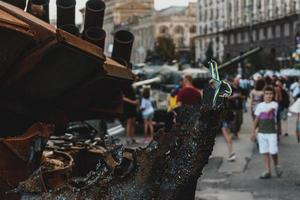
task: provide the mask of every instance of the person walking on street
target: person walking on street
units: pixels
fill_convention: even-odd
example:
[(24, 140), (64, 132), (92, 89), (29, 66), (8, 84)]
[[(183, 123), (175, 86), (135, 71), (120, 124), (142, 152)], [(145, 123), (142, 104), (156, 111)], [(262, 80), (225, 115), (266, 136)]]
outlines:
[(153, 123), (152, 121), (154, 114), (154, 109), (152, 105), (152, 103), (150, 99), (150, 88), (148, 87), (143, 88), (142, 97), (140, 108), (141, 109), (144, 122), (144, 138), (143, 143), (147, 143), (148, 127), (150, 131), (150, 141), (154, 140), (153, 139), (154, 133)]
[[(261, 174), (260, 179), (266, 179), (271, 178), (271, 164), (270, 157), (271, 155), (275, 168), (275, 172), (278, 177), (282, 176), (282, 171), (279, 165), (278, 156), (278, 143), (277, 139), (276, 120), (276, 116), (278, 108), (278, 103), (272, 100), (275, 94), (274, 88), (271, 86), (266, 86), (264, 89), (264, 101), (258, 104), (254, 113), (256, 117), (254, 121), (252, 130), (251, 139), (254, 140), (257, 138), (259, 149), (260, 154), (262, 154), (263, 158), (264, 165), (265, 171)], [(255, 132), (258, 126), (258, 133)]]
[(127, 144), (133, 143), (137, 143), (136, 142), (134, 138), (135, 129), (135, 125), (137, 113), (138, 100), (137, 100), (135, 92), (132, 86), (131, 86), (127, 88), (124, 93), (123, 98), (124, 106), (123, 104), (124, 110), (124, 116), (126, 120), (126, 131), (127, 141), (126, 139)]
[(290, 106), (289, 111), (294, 113), (297, 114), (296, 127), (295, 131), (296, 135), (296, 137), (299, 144), (300, 142), (300, 98), (299, 98)]
[(177, 97), (177, 106), (186, 105), (191, 105), (200, 104), (202, 99), (201, 93), (198, 89), (193, 86), (192, 81), (192, 76), (190, 75), (185, 75), (183, 78), (184, 85), (182, 89), (179, 90)]
[(243, 121), (243, 103), (244, 95), (243, 97), (240, 87), (239, 89), (239, 85), (238, 78), (234, 78), (232, 81), (232, 97), (231, 95), (228, 99), (229, 109), (233, 112), (234, 116), (234, 118), (230, 125), (231, 131), (233, 133), (233, 137), (237, 139), (238, 139), (238, 132), (240, 131), (241, 125)]
[(229, 157), (228, 155), (227, 161), (231, 162), (235, 161), (236, 157), (236, 155), (234, 151), (233, 150), (233, 145), (232, 138), (229, 133), (228, 127), (228, 123), (226, 119), (225, 119), (222, 124), (222, 128), (221, 129), (222, 133), (227, 145), (228, 149)]
[(275, 94), (275, 100), (278, 104), (277, 117), (277, 121), (276, 119), (277, 125), (277, 127), (278, 141), (282, 133), (281, 124), (281, 120), (280, 115), (281, 117), (281, 113), (283, 110), (283, 105), (282, 107), (283, 102), (282, 93), (282, 83), (279, 81), (277, 79), (274, 85), (275, 87), (274, 86)]
[(250, 92), (250, 99), (251, 113), (253, 121), (254, 121), (255, 117), (254, 113), (257, 106), (257, 105), (263, 101), (263, 97), (264, 93), (263, 90), (265, 86), (265, 82), (264, 79), (258, 79), (255, 83), (254, 89)]
[(284, 87), (283, 83), (281, 80), (277, 80), (279, 81), (276, 81), (276, 89), (277, 87), (279, 91), (281, 96), (281, 101), (277, 102), (279, 103), (279, 107), (277, 119), (278, 127), (278, 138), (283, 132), (285, 136), (288, 136), (288, 131), (287, 133), (288, 127), (288, 119), (287, 121), (288, 115), (288, 109), (290, 105), (290, 98), (288, 93)]

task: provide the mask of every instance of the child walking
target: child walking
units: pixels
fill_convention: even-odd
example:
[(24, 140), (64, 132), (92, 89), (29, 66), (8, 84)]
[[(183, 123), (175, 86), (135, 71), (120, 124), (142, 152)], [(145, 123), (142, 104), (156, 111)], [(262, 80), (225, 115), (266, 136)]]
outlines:
[[(253, 140), (257, 139), (259, 147), (259, 151), (263, 158), (264, 165), (265, 171), (261, 174), (260, 179), (266, 179), (271, 178), (271, 160), (270, 158), (271, 156), (275, 167), (275, 172), (278, 178), (282, 175), (282, 171), (278, 163), (278, 142), (277, 137), (276, 116), (278, 108), (278, 103), (272, 100), (275, 93), (273, 87), (267, 85), (264, 89), (264, 101), (258, 104), (254, 112), (255, 116), (255, 120), (254, 120), (251, 138)], [(256, 131), (257, 126), (258, 128), (258, 135)]]
[(144, 138), (143, 143), (147, 143), (148, 127), (150, 131), (150, 141), (154, 140), (153, 139), (153, 135), (154, 131), (152, 120), (154, 115), (154, 109), (150, 100), (150, 88), (147, 87), (143, 89), (141, 104), (140, 108), (142, 112), (142, 114), (144, 121)]

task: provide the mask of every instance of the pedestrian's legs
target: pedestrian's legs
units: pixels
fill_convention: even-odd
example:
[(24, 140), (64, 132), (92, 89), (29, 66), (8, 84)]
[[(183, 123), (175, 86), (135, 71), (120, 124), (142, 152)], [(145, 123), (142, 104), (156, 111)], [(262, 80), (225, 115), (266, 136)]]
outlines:
[(126, 131), (127, 139), (131, 139), (131, 118), (128, 118), (127, 120), (126, 127)]
[(134, 116), (132, 119), (131, 117), (130, 126), (130, 135), (131, 139), (133, 139), (135, 132), (135, 123), (136, 119)]
[(147, 121), (148, 120), (144, 119), (144, 139), (147, 138), (147, 130), (148, 128)]
[(154, 131), (152, 119), (151, 118), (148, 122), (149, 124), (150, 134), (151, 142), (153, 139), (154, 135)]
[(270, 156), (272, 156), (274, 166), (278, 166), (278, 154), (275, 154)]
[(264, 153), (266, 154), (262, 154), (263, 156), (264, 167), (266, 172), (270, 173), (271, 171), (270, 161), (270, 157), (269, 153)]
[(222, 129), (222, 133), (227, 144), (229, 155), (233, 152), (232, 138), (229, 136), (228, 129), (224, 127)]

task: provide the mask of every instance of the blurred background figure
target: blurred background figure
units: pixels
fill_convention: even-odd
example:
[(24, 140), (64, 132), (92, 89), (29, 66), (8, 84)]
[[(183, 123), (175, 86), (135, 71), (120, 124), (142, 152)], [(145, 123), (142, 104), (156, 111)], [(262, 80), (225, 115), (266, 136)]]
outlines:
[(146, 87), (143, 89), (141, 102), (140, 109), (142, 112), (142, 114), (144, 122), (144, 138), (143, 143), (146, 143), (148, 139), (148, 128), (150, 132), (150, 141), (154, 140), (153, 139), (154, 130), (153, 126), (153, 122), (152, 120), (154, 116), (154, 110), (150, 97), (150, 87)]
[(233, 139), (237, 139), (238, 138), (238, 134), (240, 130), (242, 122), (243, 122), (243, 103), (244, 97), (242, 94), (242, 92), (239, 86), (239, 79), (238, 77), (231, 80), (232, 90), (232, 97), (231, 95), (228, 99), (229, 108), (233, 113), (234, 117), (232, 122), (230, 123), (230, 127), (231, 131), (233, 134)]
[(278, 129), (280, 129), (278, 133), (280, 134), (284, 133), (285, 136), (289, 135), (288, 134), (288, 123), (287, 119), (288, 115), (288, 109), (290, 105), (290, 98), (288, 93), (286, 89), (283, 84), (283, 81), (279, 80), (277, 80), (276, 83), (276, 87), (281, 97), (281, 100), (277, 102), (279, 103), (278, 120), (280, 125), (279, 125)]
[(177, 104), (177, 96), (179, 89), (173, 89), (170, 94), (168, 98), (168, 106), (167, 111), (170, 112), (175, 108), (176, 108)]
[(256, 108), (257, 105), (263, 101), (263, 89), (265, 85), (265, 83), (264, 79), (258, 79), (254, 84), (254, 88), (250, 93), (250, 106), (252, 118), (254, 121), (255, 117), (254, 112)]
[(200, 93), (199, 89), (195, 88), (192, 83), (193, 80), (191, 75), (187, 74), (183, 76), (183, 88), (179, 90), (177, 97), (177, 106), (186, 105), (191, 105), (200, 104), (202, 99), (201, 92)]
[(224, 138), (226, 142), (228, 149), (228, 156), (227, 161), (231, 162), (235, 161), (236, 157), (236, 155), (234, 151), (233, 152), (233, 147), (232, 136), (230, 136), (228, 125), (229, 124), (228, 121), (230, 121), (230, 113), (228, 112), (227, 116), (226, 116), (224, 121), (223, 121), (221, 130)]
[(297, 138), (298, 143), (300, 143), (300, 98), (299, 98), (295, 101), (297, 102), (295, 102), (290, 106), (289, 111), (294, 113), (297, 114), (297, 119), (295, 129), (295, 134)]
[(134, 87), (129, 87), (126, 91), (123, 97), (124, 105), (124, 117), (126, 120), (126, 135), (127, 139), (126, 140), (127, 144), (136, 143), (135, 139), (134, 138), (135, 128), (135, 124), (137, 115), (137, 111), (138, 101), (136, 97), (136, 94), (133, 88)]

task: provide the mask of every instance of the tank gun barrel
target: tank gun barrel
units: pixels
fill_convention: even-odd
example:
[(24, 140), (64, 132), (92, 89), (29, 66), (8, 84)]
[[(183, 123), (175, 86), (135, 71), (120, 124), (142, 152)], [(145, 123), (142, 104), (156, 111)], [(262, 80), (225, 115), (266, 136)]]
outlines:
[(137, 87), (145, 85), (155, 83), (164, 81), (163, 80), (163, 76), (157, 76), (157, 77), (150, 79), (141, 81), (134, 83), (133, 82), (133, 87)]
[(134, 36), (131, 32), (124, 30), (119, 30), (121, 31), (117, 31), (114, 36), (114, 41), (113, 45), (112, 58), (121, 64), (123, 64), (128, 67), (130, 66), (130, 60), (132, 48), (134, 40)]
[(84, 31), (82, 38), (87, 41), (92, 43), (98, 46), (103, 49), (104, 49), (105, 43), (106, 32), (100, 27), (94, 26), (93, 27), (89, 27), (88, 29)]
[(219, 66), (219, 70), (221, 70), (226, 69), (226, 68), (234, 63), (238, 62), (258, 52), (262, 50), (264, 48), (260, 47), (256, 47), (256, 48), (250, 50), (244, 53), (243, 54), (233, 58), (233, 59), (230, 60), (226, 62)]
[(106, 6), (104, 2), (101, 0), (89, 0), (88, 2), (87, 0), (85, 11), (84, 30), (85, 32), (88, 28), (93, 27), (98, 27), (102, 28), (104, 19), (104, 15)]
[(30, 0), (28, 1), (27, 12), (31, 14), (48, 23), (49, 23), (49, 1), (51, 0)]
[(64, 25), (69, 24), (75, 25), (75, 9), (76, 1), (74, 0), (58, 0), (56, 1), (57, 9), (57, 27), (59, 27), (59, 28)]

